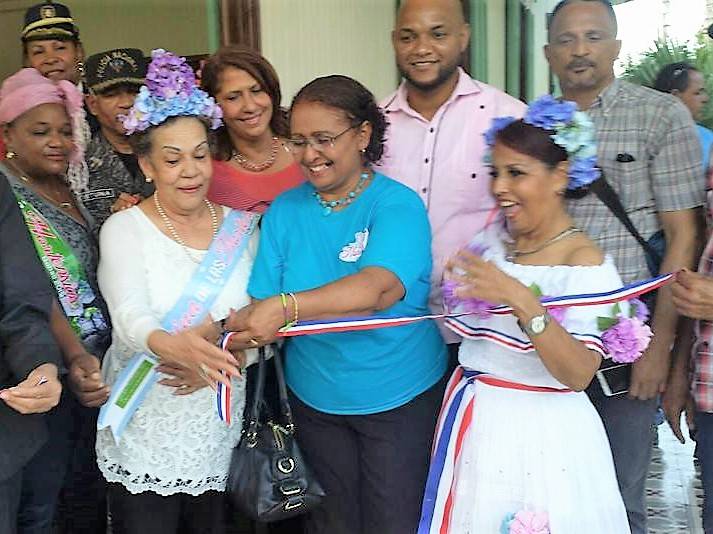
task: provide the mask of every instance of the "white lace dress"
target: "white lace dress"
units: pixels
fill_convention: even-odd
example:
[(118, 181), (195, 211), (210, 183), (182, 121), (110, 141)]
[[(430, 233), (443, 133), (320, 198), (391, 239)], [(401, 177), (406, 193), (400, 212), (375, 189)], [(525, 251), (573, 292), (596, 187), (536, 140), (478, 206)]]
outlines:
[[(454, 446), (454, 435), (461, 435), (462, 447), (453, 467), (452, 503), (447, 512), (448, 532), (460, 534), (499, 533), (506, 515), (524, 510), (548, 514), (551, 534), (625, 534), (630, 532), (624, 507), (617, 484), (609, 443), (600, 417), (584, 392), (547, 392), (520, 390), (489, 383), (481, 377), (471, 385), (473, 415), (470, 423), (451, 435), (450, 446)], [(480, 372), (501, 380), (543, 388), (567, 389), (549, 373), (531, 345), (512, 315), (491, 315), (484, 319), (468, 317), (460, 320), (460, 328), (476, 338), (463, 340), (459, 354), (460, 364), (467, 370)], [(619, 288), (623, 284), (610, 257), (600, 266), (528, 266), (506, 262), (502, 245), (491, 240), (484, 257), (527, 286), (537, 284), (545, 296), (554, 296), (601, 292)], [(593, 347), (600, 343), (596, 317), (610, 315), (611, 305), (568, 308), (561, 323), (574, 337)]]
[[(172, 395), (175, 389), (157, 384), (152, 388), (124, 431), (120, 443), (116, 443), (109, 429), (98, 431), (96, 448), (99, 467), (107, 481), (120, 483), (131, 493), (151, 491), (164, 496), (179, 493), (197, 495), (211, 490), (224, 491), (232, 449), (239, 441), (245, 397), (244, 381), (233, 378), (232, 401), (232, 423), (230, 427), (219, 420), (216, 411), (215, 392), (207, 387), (187, 396)], [(159, 231), (137, 206), (111, 216), (102, 228), (100, 239), (101, 258), (98, 273), (100, 288), (107, 302), (113, 324), (113, 341), (103, 361), (102, 370), (107, 383), (111, 385), (135, 352), (148, 350), (146, 343), (150, 332), (160, 328), (160, 321), (178, 299), (197, 266), (181, 246)], [(227, 316), (231, 307), (237, 309), (249, 303), (246, 289), (257, 245), (258, 235), (254, 235), (210, 312), (215, 320)], [(206, 252), (191, 249), (192, 256), (202, 259)], [(249, 361), (254, 361), (256, 350), (248, 353)]]

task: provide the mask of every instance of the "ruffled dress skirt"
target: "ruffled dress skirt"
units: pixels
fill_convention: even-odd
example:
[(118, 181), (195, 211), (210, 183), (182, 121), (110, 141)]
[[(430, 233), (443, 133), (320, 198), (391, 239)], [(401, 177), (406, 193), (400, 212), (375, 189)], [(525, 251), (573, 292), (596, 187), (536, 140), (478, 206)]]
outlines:
[[(505, 517), (523, 510), (548, 513), (551, 534), (626, 534), (630, 532), (624, 507), (617, 484), (608, 440), (601, 420), (585, 393), (567, 392), (527, 391), (491, 385), (475, 378), (464, 386), (460, 399), (458, 389), (449, 384), (452, 418), (448, 420), (448, 392), (439, 424), (441, 434), (434, 445), (434, 456), (427, 490), (419, 533), (446, 532), (457, 534), (500, 534)], [(439, 442), (447, 465), (441, 467), (446, 473), (438, 492), (433, 491), (439, 463)]]

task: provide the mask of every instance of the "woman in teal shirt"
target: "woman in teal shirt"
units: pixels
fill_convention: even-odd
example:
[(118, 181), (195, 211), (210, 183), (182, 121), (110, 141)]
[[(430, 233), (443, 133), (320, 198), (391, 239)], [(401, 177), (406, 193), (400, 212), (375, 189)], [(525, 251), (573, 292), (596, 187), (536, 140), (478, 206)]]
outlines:
[[(309, 181), (278, 196), (263, 221), (261, 241), (248, 290), (257, 302), (239, 312), (229, 324), (246, 346), (270, 342), (289, 317), (310, 320), (361, 315), (411, 316), (427, 314), (431, 266), (431, 239), (426, 210), (416, 193), (370, 168), (382, 155), (386, 122), (371, 93), (356, 81), (342, 75), (318, 78), (301, 89), (292, 103), (290, 147)], [(307, 459), (328, 495), (322, 507), (309, 515), (308, 533), (415, 533), (420, 505), (446, 364), (445, 345), (431, 320), (394, 328), (294, 337), (286, 341), (286, 370), (300, 442)], [(290, 293), (285, 305), (279, 293)]]

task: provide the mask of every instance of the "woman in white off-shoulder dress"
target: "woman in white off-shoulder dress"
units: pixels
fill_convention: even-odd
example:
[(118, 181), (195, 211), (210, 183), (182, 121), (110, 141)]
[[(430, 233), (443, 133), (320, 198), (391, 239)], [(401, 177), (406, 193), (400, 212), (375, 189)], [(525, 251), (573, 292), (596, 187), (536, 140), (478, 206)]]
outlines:
[[(449, 309), (473, 314), (447, 320), (448, 327), (463, 336), (457, 368), (447, 388), (437, 430), (418, 533), (489, 534), (625, 534), (630, 532), (605, 429), (584, 390), (594, 377), (603, 357), (637, 358), (651, 335), (646, 325), (628, 314), (639, 308), (623, 302), (546, 309), (541, 298), (601, 293), (618, 289), (623, 285), (614, 264), (573, 224), (562, 202), (565, 192), (585, 187), (597, 174), (591, 159), (581, 162), (591, 140), (584, 131), (589, 120), (568, 103), (545, 97), (532, 104), (523, 120), (499, 119), (486, 137), (492, 149), (492, 191), (501, 208), (503, 219), (489, 226), (451, 260), (445, 271), (444, 298)], [(610, 347), (609, 343), (635, 334), (642, 339)], [(487, 312), (495, 305), (510, 306), (510, 313)], [(636, 348), (623, 355), (623, 345)]]

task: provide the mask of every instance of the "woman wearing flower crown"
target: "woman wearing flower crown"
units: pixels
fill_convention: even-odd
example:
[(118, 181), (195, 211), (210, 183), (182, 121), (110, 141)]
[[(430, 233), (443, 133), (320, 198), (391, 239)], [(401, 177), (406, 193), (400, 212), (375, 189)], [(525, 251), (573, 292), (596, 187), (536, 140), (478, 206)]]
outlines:
[[(223, 496), (232, 449), (239, 441), (244, 393), (243, 382), (232, 378), (239, 374), (236, 358), (216, 347), (212, 329), (203, 325), (226, 316), (231, 308), (249, 303), (246, 288), (256, 244), (256, 216), (216, 205), (205, 198), (212, 177), (208, 130), (220, 125), (220, 109), (211, 97), (196, 87), (193, 73), (183, 58), (155, 49), (145, 82), (124, 123), (144, 174), (155, 182), (157, 192), (138, 205), (110, 217), (101, 230), (99, 280), (115, 326), (113, 341), (102, 366), (107, 382), (112, 384), (112, 396), (100, 413), (97, 446), (98, 465), (108, 482), (113, 531), (118, 534), (161, 533), (196, 533), (223, 532)], [(215, 396), (211, 388), (218, 381), (232, 385), (232, 411), (235, 415), (231, 427), (220, 421), (215, 412)]]
[[(545, 309), (540, 298), (597, 293), (622, 287), (614, 264), (577, 228), (565, 210), (564, 197), (570, 191), (581, 189), (598, 177), (591, 121), (571, 103), (544, 97), (532, 103), (523, 119), (497, 119), (485, 138), (492, 149), (492, 192), (500, 207), (504, 224), (491, 225), (451, 260), (446, 269), (443, 294), (450, 311), (466, 311), (474, 314), (447, 321), (450, 327), (465, 338), (459, 351), (459, 365), (448, 384), (439, 422), (418, 532), (578, 534), (626, 533), (630, 531), (615, 475), (609, 444), (602, 423), (583, 390), (590, 384), (604, 356), (626, 361), (640, 356), (652, 332), (640, 321), (643, 309), (623, 303)], [(513, 313), (495, 314), (484, 311), (496, 305), (510, 306)]]
[(216, 133), (216, 148), (214, 152), (213, 177), (208, 196), (214, 201), (239, 209), (264, 213), (275, 198), (282, 192), (298, 185), (304, 181), (304, 176), (293, 156), (285, 147), (289, 128), (286, 111), (280, 107), (281, 95), (279, 80), (273, 66), (256, 51), (242, 45), (228, 45), (220, 49), (209, 58), (201, 70), (201, 85), (221, 106), (224, 124)]

